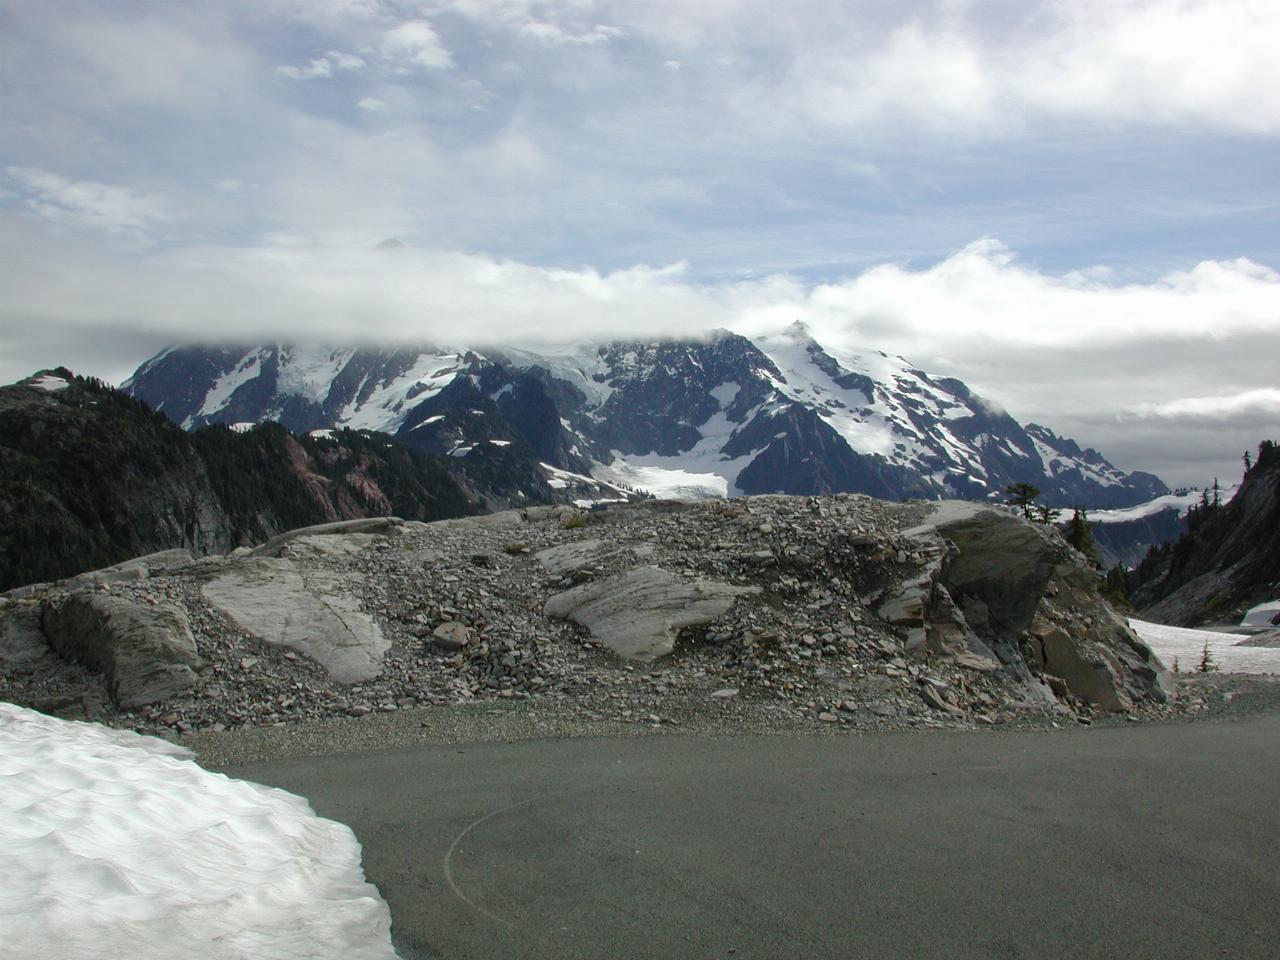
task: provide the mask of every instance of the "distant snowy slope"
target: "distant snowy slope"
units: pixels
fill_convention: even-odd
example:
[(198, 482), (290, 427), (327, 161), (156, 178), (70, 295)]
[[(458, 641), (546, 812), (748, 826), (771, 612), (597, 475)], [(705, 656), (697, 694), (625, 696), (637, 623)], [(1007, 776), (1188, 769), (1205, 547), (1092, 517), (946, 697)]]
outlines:
[[(1088, 511), (1088, 519), (1093, 525), (1093, 534), (1103, 565), (1110, 567), (1118, 563), (1127, 568), (1135, 567), (1146, 555), (1150, 547), (1174, 542), (1187, 531), (1187, 511), (1201, 502), (1203, 493), (1198, 490), (1160, 496), (1131, 507)], [(1228, 501), (1239, 487), (1235, 485), (1220, 490), (1219, 497), (1222, 502)], [(1063, 511), (1058, 519), (1064, 522), (1070, 515), (1070, 511)]]
[[(510, 489), (529, 489), (540, 464), (664, 492), (703, 495), (858, 492), (889, 498), (1000, 498), (1010, 483), (1031, 482), (1052, 505), (1131, 506), (1168, 492), (1158, 479), (1146, 474), (1124, 474), (1099, 454), (1036, 424), (1025, 427), (953, 378), (932, 378), (903, 359), (872, 350), (828, 349), (798, 322), (776, 334), (749, 339), (723, 330), (686, 341), (617, 342), (541, 350), (515, 349), (330, 350), (289, 345), (168, 351), (141, 367), (126, 388), (185, 426), (276, 419), (295, 432), (340, 427), (386, 431), (430, 453), (463, 459), (466, 469), (494, 478), (501, 468), (524, 474)], [(501, 464), (474, 466), (471, 458), (492, 452), (493, 443), (512, 445)]]
[(395, 433), (413, 407), (439, 392), (483, 359), (477, 355), (437, 349), (389, 352), (287, 345), (274, 345), (247, 349), (183, 348), (167, 351), (142, 366), (122, 388), (165, 413), (187, 430), (211, 423), (276, 420), (298, 433), (333, 426)]
[[(1089, 515), (1089, 520), (1094, 523), (1112, 524), (1125, 523), (1150, 517), (1167, 510), (1176, 510), (1179, 516), (1185, 517), (1191, 507), (1200, 503), (1203, 495), (1201, 491), (1193, 490), (1184, 492), (1168, 494), (1131, 507), (1114, 509), (1094, 510)], [(1229, 487), (1223, 487), (1219, 493), (1220, 500), (1225, 503), (1231, 499), (1239, 488), (1237, 484)]]
[(207, 772), (187, 758), (187, 752), (164, 741), (91, 724), (67, 722), (0, 701), (0, 938), (6, 960), (96, 960), (106, 957), (140, 960), (229, 960), (249, 957), (288, 960), (325, 956), (364, 960), (393, 960), (389, 912), (377, 889), (363, 880), (358, 842), (348, 827), (316, 817), (305, 800), (285, 792)]

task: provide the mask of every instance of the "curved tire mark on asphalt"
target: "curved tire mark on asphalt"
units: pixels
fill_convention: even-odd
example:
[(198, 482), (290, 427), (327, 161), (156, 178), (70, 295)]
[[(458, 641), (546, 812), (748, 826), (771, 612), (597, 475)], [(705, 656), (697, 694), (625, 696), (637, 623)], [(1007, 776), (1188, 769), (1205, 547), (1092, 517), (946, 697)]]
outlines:
[(474, 910), (491, 920), (512, 929), (514, 924), (504, 918), (497, 915), (481, 906), (464, 894), (454, 880), (452, 868), (452, 859), (461, 841), (475, 829), (491, 819), (534, 802), (533, 797), (490, 812), (473, 821), (458, 834), (449, 847), (443, 859), (443, 871), (446, 882), (455, 895)]

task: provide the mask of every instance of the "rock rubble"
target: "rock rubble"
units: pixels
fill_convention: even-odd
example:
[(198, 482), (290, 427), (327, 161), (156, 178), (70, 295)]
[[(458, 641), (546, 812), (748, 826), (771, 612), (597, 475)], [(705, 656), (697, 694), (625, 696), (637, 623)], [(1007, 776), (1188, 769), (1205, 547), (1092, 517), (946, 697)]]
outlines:
[[(770, 496), (724, 501), (646, 501), (591, 510), (552, 506), (431, 524), (391, 521), (371, 527), (297, 531), (261, 549), (136, 569), (141, 573), (22, 588), (0, 598), (0, 699), (151, 732), (217, 730), (493, 701), (526, 701), (529, 709), (582, 720), (689, 729), (708, 713), (857, 729), (1053, 722), (1113, 711), (1137, 715), (1161, 713), (1170, 687), (1159, 663), (1094, 591), (1091, 571), (1060, 538), (997, 509), (839, 495), (819, 498)], [(39, 623), (74, 601), (174, 610), (187, 620), (197, 656), (190, 686), (145, 704), (119, 695), (119, 683), (82, 664), (49, 655)]]

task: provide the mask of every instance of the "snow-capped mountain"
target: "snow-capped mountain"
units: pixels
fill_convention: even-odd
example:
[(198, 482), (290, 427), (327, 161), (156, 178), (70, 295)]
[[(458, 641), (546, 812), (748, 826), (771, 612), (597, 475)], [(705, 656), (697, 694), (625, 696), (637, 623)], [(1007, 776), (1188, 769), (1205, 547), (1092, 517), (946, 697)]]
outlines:
[(861, 492), (887, 498), (996, 497), (1012, 482), (1033, 482), (1051, 504), (1117, 507), (1141, 503), (1168, 491), (1152, 474), (1124, 474), (1098, 454), (1035, 424), (1023, 426), (952, 378), (933, 378), (901, 358), (874, 351), (855, 353), (824, 348), (798, 323), (779, 334), (752, 339), (722, 331), (700, 340), (614, 343), (543, 352), (430, 348), (387, 351), (274, 345), (245, 348), (182, 348), (166, 351), (141, 366), (124, 388), (186, 427), (273, 419), (296, 431), (341, 427), (385, 431), (423, 450), (462, 459), (469, 471), (511, 469), (518, 459), (552, 470), (590, 476), (664, 495)]

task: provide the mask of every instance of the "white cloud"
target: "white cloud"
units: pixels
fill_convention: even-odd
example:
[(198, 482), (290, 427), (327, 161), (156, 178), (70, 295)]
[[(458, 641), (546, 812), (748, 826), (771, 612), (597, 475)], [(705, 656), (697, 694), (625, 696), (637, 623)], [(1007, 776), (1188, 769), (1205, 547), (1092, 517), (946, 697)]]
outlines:
[(366, 67), (366, 61), (359, 55), (332, 50), (319, 57), (313, 59), (305, 66), (282, 65), (275, 68), (277, 73), (288, 78), (302, 81), (332, 77), (335, 70), (352, 71)]
[(308, 65), (301, 67), (290, 65), (276, 66), (276, 72), (281, 75), (294, 80), (306, 80), (332, 77), (332, 67), (327, 57), (322, 57), (311, 60)]
[(25, 189), (27, 208), (44, 220), (65, 225), (86, 226), (139, 239), (147, 235), (156, 227), (173, 219), (166, 201), (159, 197), (138, 194), (124, 187), (85, 180), (73, 180), (43, 169), (11, 166), (5, 168), (6, 175)]
[(389, 30), (383, 35), (380, 48), (382, 57), (402, 70), (417, 69), (443, 69), (452, 66), (452, 58), (432, 25), (424, 20), (409, 20)]
[(816, 321), (831, 327), (866, 332), (908, 354), (933, 353), (933, 345), (944, 342), (1063, 349), (1083, 342), (1114, 347), (1159, 338), (1209, 340), (1258, 331), (1280, 332), (1280, 273), (1246, 259), (1201, 262), (1190, 270), (1173, 272), (1146, 283), (1116, 283), (1106, 268), (1055, 276), (1019, 262), (1014, 254), (993, 238), (975, 242), (930, 268), (915, 270), (894, 263), (878, 266), (849, 281), (816, 287), (805, 300)]
[(362, 110), (372, 113), (379, 113), (386, 112), (389, 108), (386, 102), (375, 97), (364, 97), (357, 102), (357, 107)]
[(595, 23), (586, 29), (577, 31), (555, 23), (545, 21), (529, 20), (522, 25), (521, 32), (541, 42), (552, 44), (592, 44), (603, 43), (622, 35), (622, 31), (618, 28)]
[(1182, 398), (1157, 404), (1140, 404), (1137, 409), (1140, 414), (1165, 418), (1184, 418), (1215, 419), (1247, 413), (1259, 413), (1280, 418), (1280, 388), (1257, 388), (1236, 393), (1216, 396)]
[(533, 4), (450, 4), (478, 21), (546, 39), (593, 36), (589, 23), (624, 32), (634, 41), (647, 41), (658, 54), (656, 62), (718, 63), (730, 104), (742, 115), (776, 125), (786, 121), (896, 136), (908, 131), (971, 137), (1018, 135), (1044, 123), (1081, 122), (1124, 126), (1221, 129), (1272, 135), (1280, 131), (1280, 5), (1270, 0), (1059, 0), (1001, 4), (962, 0), (922, 0), (894, 5), (843, 4), (798, 0), (761, 17), (755, 3), (702, 1), (694, 4), (642, 5), (610, 2), (554, 5), (537, 18)]
[(337, 69), (344, 70), (357, 70), (366, 66), (366, 61), (361, 57), (355, 54), (335, 50), (331, 50), (325, 55), (329, 60)]

